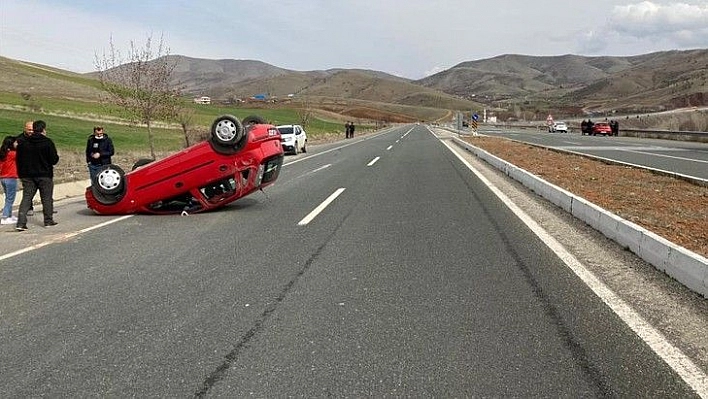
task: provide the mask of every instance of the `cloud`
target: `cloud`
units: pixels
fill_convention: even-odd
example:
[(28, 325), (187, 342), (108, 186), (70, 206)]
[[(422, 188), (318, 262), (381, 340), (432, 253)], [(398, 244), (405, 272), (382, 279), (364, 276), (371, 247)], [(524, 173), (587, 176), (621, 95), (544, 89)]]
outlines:
[(703, 2), (699, 4), (691, 4), (676, 2), (662, 5), (651, 1), (642, 2), (614, 7), (611, 12), (606, 25), (594, 32), (589, 32), (580, 40), (582, 48), (591, 52), (598, 52), (604, 50), (610, 42), (619, 43), (631, 43), (635, 45), (639, 42), (673, 48), (704, 47), (708, 45), (708, 2)]

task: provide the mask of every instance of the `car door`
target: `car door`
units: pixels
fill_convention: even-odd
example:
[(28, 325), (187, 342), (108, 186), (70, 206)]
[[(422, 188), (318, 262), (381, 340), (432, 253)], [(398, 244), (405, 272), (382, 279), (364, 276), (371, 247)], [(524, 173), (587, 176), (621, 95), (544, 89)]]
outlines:
[(294, 127), (295, 138), (298, 146), (298, 150), (301, 150), (303, 146), (304, 148), (305, 142), (305, 137), (303, 128), (298, 125)]

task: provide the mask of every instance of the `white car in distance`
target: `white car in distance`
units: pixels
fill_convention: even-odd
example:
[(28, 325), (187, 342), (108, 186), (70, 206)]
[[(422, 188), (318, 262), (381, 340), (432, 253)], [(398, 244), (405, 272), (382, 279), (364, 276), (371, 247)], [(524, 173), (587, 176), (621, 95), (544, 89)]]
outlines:
[(550, 130), (550, 132), (557, 132), (566, 133), (568, 132), (568, 128), (566, 123), (564, 122), (555, 122), (552, 126)]
[(281, 144), (285, 153), (295, 154), (296, 155), (301, 152), (307, 152), (307, 134), (301, 125), (280, 125), (276, 127), (281, 135)]

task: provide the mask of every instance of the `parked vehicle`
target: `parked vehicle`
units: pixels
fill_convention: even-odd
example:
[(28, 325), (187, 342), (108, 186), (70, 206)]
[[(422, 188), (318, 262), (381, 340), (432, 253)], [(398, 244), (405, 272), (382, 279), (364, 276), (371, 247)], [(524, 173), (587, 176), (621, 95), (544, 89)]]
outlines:
[(604, 136), (611, 136), (612, 134), (612, 130), (609, 123), (605, 122), (598, 122), (593, 124), (592, 131), (592, 135), (594, 136), (600, 134)]
[(145, 213), (160, 214), (185, 212), (190, 213), (202, 212), (222, 207), (257, 190), (270, 185), (277, 179), (283, 162), (283, 151), (278, 130), (257, 116), (246, 117), (242, 122), (228, 114), (215, 119), (212, 125), (210, 138), (160, 160), (139, 160), (127, 174), (118, 165), (104, 165), (84, 193), (88, 207), (99, 214), (118, 214)]
[(304, 129), (299, 125), (279, 125), (277, 128), (281, 136), (281, 144), (285, 152), (297, 155), (300, 152), (307, 153), (307, 135)]

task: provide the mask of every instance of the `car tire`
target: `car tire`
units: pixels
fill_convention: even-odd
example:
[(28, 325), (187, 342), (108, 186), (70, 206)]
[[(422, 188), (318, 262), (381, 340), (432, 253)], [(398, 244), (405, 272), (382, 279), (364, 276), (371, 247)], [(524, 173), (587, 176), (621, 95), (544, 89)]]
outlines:
[(216, 118), (212, 124), (211, 131), (211, 139), (217, 144), (223, 146), (235, 146), (245, 135), (245, 130), (242, 123), (235, 117), (231, 115), (223, 115)]
[(255, 115), (250, 115), (243, 119), (242, 123), (244, 124), (242, 125), (257, 124), (264, 124), (268, 122), (263, 118), (259, 116)]
[(303, 145), (302, 149), (302, 153), (306, 153), (307, 151), (307, 141), (305, 141), (305, 143)]
[(92, 183), (92, 187), (101, 193), (107, 195), (113, 195), (123, 193), (125, 186), (125, 172), (117, 165), (110, 164), (108, 165), (104, 165), (97, 173)]
[(123, 170), (116, 165), (111, 164), (109, 165), (105, 165), (99, 170), (91, 184), (91, 191), (97, 201), (105, 205), (111, 205), (119, 202), (125, 192), (126, 187), (125, 180), (125, 174)]
[(154, 161), (153, 159), (147, 158), (137, 160), (132, 167), (131, 171), (148, 164)]

